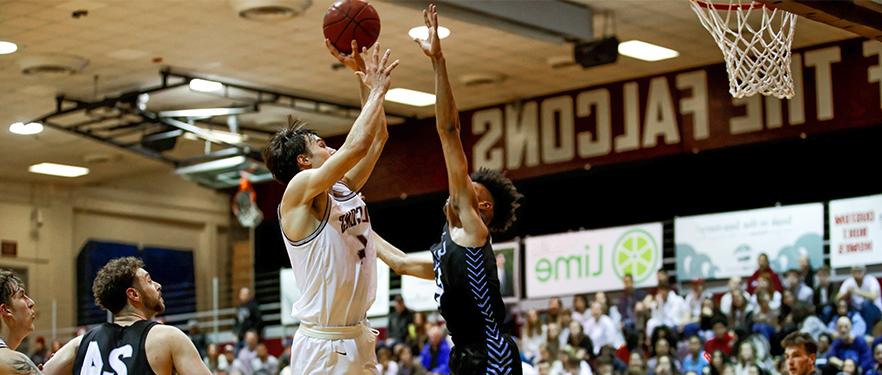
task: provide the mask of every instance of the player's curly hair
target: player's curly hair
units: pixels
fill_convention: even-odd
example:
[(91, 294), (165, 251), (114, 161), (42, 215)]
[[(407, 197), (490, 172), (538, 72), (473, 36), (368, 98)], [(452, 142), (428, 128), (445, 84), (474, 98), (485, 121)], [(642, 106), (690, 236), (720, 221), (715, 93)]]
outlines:
[(488, 227), (491, 232), (498, 233), (502, 233), (509, 229), (516, 220), (516, 211), (520, 204), (519, 200), (524, 196), (519, 193), (513, 183), (500, 172), (484, 168), (480, 168), (471, 175), (472, 181), (479, 183), (488, 189), (494, 201), (493, 219)]
[(134, 257), (124, 257), (111, 260), (103, 267), (98, 272), (92, 286), (93, 295), (98, 305), (114, 314), (118, 313), (124, 308), (127, 303), (126, 289), (134, 286), (137, 270), (144, 267), (143, 261)]
[(267, 167), (271, 172), (275, 180), (283, 184), (287, 185), (294, 176), (301, 171), (297, 159), (298, 155), (305, 154), (311, 157), (308, 147), (308, 140), (310, 136), (316, 136), (317, 132), (305, 128), (306, 122), (289, 116), (289, 126), (280, 130), (273, 136), (262, 152), (263, 159)]
[(0, 304), (10, 304), (12, 296), (15, 294), (18, 289), (24, 287), (24, 283), (13, 271), (6, 269), (0, 269)]

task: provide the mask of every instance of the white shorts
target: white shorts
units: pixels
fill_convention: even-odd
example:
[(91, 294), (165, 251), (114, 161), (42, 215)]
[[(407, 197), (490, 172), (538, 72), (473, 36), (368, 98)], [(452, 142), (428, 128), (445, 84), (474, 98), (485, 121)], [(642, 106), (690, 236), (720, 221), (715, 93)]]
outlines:
[(326, 339), (307, 336), (300, 329), (295, 333), (292, 344), (291, 362), (290, 366), (292, 374), (314, 375), (358, 375), (369, 374), (374, 375), (378, 374), (376, 354), (376, 335), (368, 326), (364, 326), (359, 336), (354, 338), (338, 339)]

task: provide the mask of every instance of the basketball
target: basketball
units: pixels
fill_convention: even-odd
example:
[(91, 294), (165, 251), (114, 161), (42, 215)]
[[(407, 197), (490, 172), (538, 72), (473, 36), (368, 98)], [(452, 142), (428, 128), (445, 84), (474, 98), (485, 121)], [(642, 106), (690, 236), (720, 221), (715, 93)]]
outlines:
[(380, 32), (380, 22), (378, 12), (364, 0), (341, 0), (332, 5), (325, 14), (323, 25), (324, 35), (339, 52), (346, 54), (351, 54), (351, 41), (356, 40), (359, 48), (364, 47), (370, 48), (377, 40)]

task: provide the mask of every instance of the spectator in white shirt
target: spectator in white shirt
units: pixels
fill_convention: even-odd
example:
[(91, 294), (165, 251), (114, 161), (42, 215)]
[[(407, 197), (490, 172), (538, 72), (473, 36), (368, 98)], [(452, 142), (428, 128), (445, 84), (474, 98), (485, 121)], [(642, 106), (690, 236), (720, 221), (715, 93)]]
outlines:
[(595, 300), (591, 305), (591, 314), (585, 322), (583, 326), (585, 335), (590, 339), (593, 345), (594, 355), (599, 354), (600, 348), (606, 345), (612, 345), (615, 349), (619, 347), (621, 343), (616, 342), (617, 333), (615, 324), (610, 317), (602, 313), (602, 304)]
[(844, 281), (841, 285), (837, 298), (842, 299), (849, 298), (853, 309), (859, 311), (867, 324), (868, 330), (872, 330), (875, 325), (882, 317), (882, 296), (880, 296), (880, 286), (878, 281), (875, 277), (865, 274), (866, 268), (862, 265), (852, 267), (852, 276)]
[(278, 371), (278, 361), (276, 357), (269, 354), (266, 345), (263, 343), (259, 343), (256, 349), (256, 357), (252, 359), (251, 367), (254, 375), (275, 375)]
[(579, 294), (574, 296), (573, 301), (572, 320), (582, 323), (587, 319), (588, 315), (588, 309), (587, 296), (583, 294)]
[(684, 299), (676, 294), (667, 283), (662, 283), (658, 285), (656, 294), (654, 300), (649, 301), (651, 317), (647, 323), (647, 335), (651, 336), (656, 327), (662, 326), (666, 326), (678, 331), (688, 322), (689, 313), (689, 309)]
[(526, 321), (524, 327), (521, 332), (521, 344), (520, 349), (527, 359), (534, 359), (538, 357), (540, 350), (540, 346), (546, 342), (546, 327), (541, 323), (538, 312), (534, 309), (530, 309), (527, 313)]
[(721, 297), (720, 304), (720, 310), (724, 315), (729, 316), (732, 311), (732, 300), (734, 294), (740, 294), (744, 300), (749, 300), (749, 296), (744, 289), (744, 287), (742, 284), (742, 279), (736, 276), (731, 278), (728, 283), (728, 291)]

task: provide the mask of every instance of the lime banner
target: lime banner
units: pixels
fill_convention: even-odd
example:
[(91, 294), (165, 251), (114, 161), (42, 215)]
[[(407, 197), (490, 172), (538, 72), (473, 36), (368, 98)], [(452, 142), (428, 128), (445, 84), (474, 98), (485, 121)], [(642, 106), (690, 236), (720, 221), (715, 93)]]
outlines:
[(526, 293), (529, 298), (557, 296), (623, 289), (623, 276), (631, 273), (637, 287), (652, 287), (657, 285), (656, 272), (662, 265), (662, 223), (650, 223), (638, 225), (542, 236), (530, 237), (525, 240), (526, 252)]

